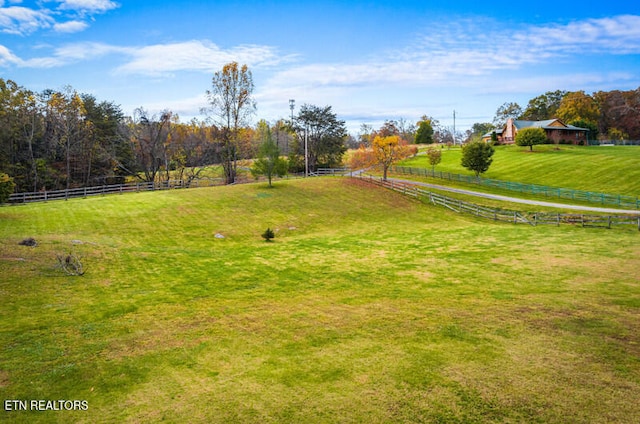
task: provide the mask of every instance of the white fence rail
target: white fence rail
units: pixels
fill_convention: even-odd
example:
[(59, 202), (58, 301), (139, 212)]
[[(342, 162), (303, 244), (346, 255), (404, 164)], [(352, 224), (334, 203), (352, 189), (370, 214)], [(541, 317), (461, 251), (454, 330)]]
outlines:
[(387, 181), (371, 176), (352, 176), (365, 181), (399, 192), (405, 195), (426, 200), (435, 205), (445, 207), (455, 212), (469, 214), (479, 217), (496, 221), (509, 222), (515, 224), (528, 224), (533, 226), (544, 225), (554, 225), (558, 226), (562, 224), (579, 225), (583, 227), (589, 227), (612, 228), (616, 226), (629, 225), (636, 226), (640, 231), (640, 216), (630, 215), (602, 215), (557, 213), (525, 212), (490, 208), (429, 191), (417, 185), (392, 181)]

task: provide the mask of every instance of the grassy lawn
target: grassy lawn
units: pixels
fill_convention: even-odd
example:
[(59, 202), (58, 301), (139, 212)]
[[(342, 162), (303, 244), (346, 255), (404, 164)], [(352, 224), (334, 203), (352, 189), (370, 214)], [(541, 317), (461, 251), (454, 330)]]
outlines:
[[(535, 146), (533, 152), (526, 148), (515, 146), (497, 146), (492, 165), (482, 177), (502, 180), (597, 192), (621, 194), (635, 196), (640, 195), (640, 149), (636, 146), (560, 146), (558, 151), (554, 145)], [(473, 173), (460, 166), (461, 150), (455, 147), (448, 151), (446, 147), (442, 150), (442, 162), (435, 167), (436, 171), (473, 175)], [(421, 155), (403, 162), (402, 165), (407, 166), (431, 168), (427, 157)]]
[[(547, 423), (640, 422), (640, 247), (638, 230), (518, 226), (488, 222), (413, 201), (395, 193), (343, 178), (279, 181), (273, 190), (261, 184), (110, 196), (0, 208), (0, 399), (87, 400), (88, 411), (0, 411), (1, 422), (255, 422), (299, 423), (330, 422), (534, 422)], [(82, 256), (87, 272), (83, 277), (68, 277), (55, 268), (56, 254), (73, 251)], [(275, 242), (265, 243), (259, 236), (268, 226), (276, 230)], [(17, 245), (28, 236), (40, 242), (36, 248)]]

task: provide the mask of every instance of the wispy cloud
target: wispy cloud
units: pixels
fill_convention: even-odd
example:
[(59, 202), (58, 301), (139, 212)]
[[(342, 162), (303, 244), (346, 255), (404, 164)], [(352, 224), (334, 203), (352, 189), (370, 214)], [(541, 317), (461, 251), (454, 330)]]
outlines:
[(166, 75), (179, 71), (203, 71), (210, 72), (222, 67), (226, 63), (234, 61), (252, 66), (271, 66), (288, 59), (279, 56), (275, 47), (259, 45), (243, 45), (228, 49), (223, 49), (210, 41), (192, 40), (184, 42), (165, 44), (157, 44), (129, 50), (130, 60), (122, 66), (118, 67), (116, 71), (120, 73), (159, 76)]
[[(3, 1), (0, 1), (0, 32), (10, 34), (26, 36), (43, 29), (52, 29), (53, 31), (66, 33), (82, 31), (89, 26), (88, 21), (95, 15), (105, 13), (120, 6), (116, 2), (105, 0), (56, 0), (58, 7), (43, 7), (47, 3), (37, 2), (41, 5), (37, 7), (13, 6), (5, 6)], [(22, 2), (13, 1), (14, 5)]]
[(53, 25), (55, 21), (47, 10), (36, 10), (19, 6), (11, 6), (9, 7), (0, 7), (0, 31), (4, 33), (20, 35), (29, 34), (43, 28), (49, 28)]
[(73, 20), (67, 22), (54, 24), (54, 31), (62, 33), (73, 33), (80, 32), (87, 28), (89, 24), (83, 21)]
[(234, 61), (245, 64), (251, 67), (267, 68), (294, 60), (292, 56), (282, 56), (275, 47), (260, 45), (240, 45), (226, 50), (207, 40), (192, 40), (185, 42), (139, 46), (119, 46), (95, 42), (75, 43), (56, 48), (51, 55), (22, 60), (4, 47), (4, 65), (12, 64), (23, 67), (36, 68), (47, 68), (58, 67), (80, 62), (93, 60), (109, 55), (116, 55), (114, 62), (123, 63), (113, 69), (114, 73), (124, 75), (141, 75), (159, 77), (170, 76), (177, 72), (185, 71), (210, 72), (221, 68), (224, 64)]
[(115, 8), (119, 7), (118, 3), (108, 0), (61, 0), (58, 9), (63, 10), (71, 10), (76, 12), (89, 13), (104, 13)]
[(423, 86), (438, 86), (444, 83), (459, 85), (470, 78), (489, 75), (499, 70), (517, 70), (528, 65), (541, 64), (575, 55), (599, 54), (620, 55), (640, 53), (640, 16), (624, 15), (615, 17), (541, 26), (521, 26), (513, 28), (507, 23), (491, 20), (466, 20), (452, 21), (431, 27), (430, 34), (419, 38), (412, 46), (371, 59), (363, 63), (322, 63), (308, 64), (290, 68), (274, 76), (270, 83), (279, 86), (297, 86), (317, 87), (330, 85), (353, 86), (368, 84), (411, 84)]
[(0, 66), (6, 67), (7, 66), (18, 64), (21, 62), (21, 59), (15, 55), (8, 49), (4, 46), (0, 44)]

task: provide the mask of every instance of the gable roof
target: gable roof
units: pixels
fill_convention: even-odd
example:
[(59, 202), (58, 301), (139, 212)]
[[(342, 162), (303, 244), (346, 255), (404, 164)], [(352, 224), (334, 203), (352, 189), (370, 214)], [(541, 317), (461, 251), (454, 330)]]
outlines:
[[(517, 132), (518, 131), (524, 128), (541, 128), (545, 130), (557, 130), (559, 129), (567, 131), (591, 131), (588, 129), (566, 124), (559, 119), (552, 119), (539, 121), (517, 120), (509, 119), (513, 124)], [(508, 123), (502, 128), (493, 130), (483, 135), (483, 138), (490, 138), (494, 132), (498, 135), (502, 135), (507, 127)]]
[(520, 130), (524, 128), (541, 128), (547, 130), (561, 129), (565, 130), (574, 131), (589, 131), (588, 129), (566, 124), (559, 119), (548, 119), (550, 120), (536, 121), (518, 120), (514, 120), (513, 123), (517, 130)]

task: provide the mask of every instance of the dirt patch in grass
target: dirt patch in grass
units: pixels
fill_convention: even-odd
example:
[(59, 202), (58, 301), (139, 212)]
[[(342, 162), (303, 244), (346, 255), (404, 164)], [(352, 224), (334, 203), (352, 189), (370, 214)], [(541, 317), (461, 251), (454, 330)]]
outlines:
[(1, 370), (0, 371), (0, 388), (3, 388), (8, 386), (9, 384), (9, 373), (5, 371)]
[(412, 271), (402, 271), (398, 273), (398, 275), (405, 276), (411, 276), (421, 281), (425, 282), (429, 281), (434, 278), (434, 274), (428, 271), (414, 270), (410, 270)]

